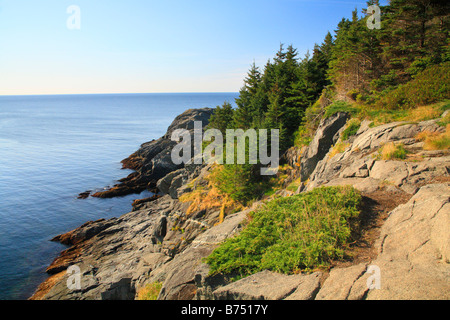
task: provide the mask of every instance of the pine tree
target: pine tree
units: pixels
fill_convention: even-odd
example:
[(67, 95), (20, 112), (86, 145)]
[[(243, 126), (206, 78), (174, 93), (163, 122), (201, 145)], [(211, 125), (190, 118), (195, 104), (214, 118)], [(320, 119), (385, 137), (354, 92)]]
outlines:
[(260, 120), (262, 114), (260, 102), (258, 98), (258, 89), (261, 83), (261, 74), (258, 67), (253, 63), (244, 81), (244, 86), (241, 88), (239, 96), (236, 100), (237, 108), (234, 117), (234, 122), (236, 127), (246, 129), (251, 127), (255, 127)]
[(233, 118), (234, 120), (234, 110), (229, 102), (224, 102), (222, 106), (217, 106), (214, 113), (211, 117), (208, 125), (208, 129), (217, 129), (221, 131), (224, 136), (226, 133), (226, 129), (230, 129), (234, 127)]
[(381, 79), (387, 79), (392, 87), (410, 80), (412, 75), (424, 69), (426, 66), (442, 62), (443, 54), (447, 47), (449, 21), (450, 3), (434, 0), (391, 0), (390, 5), (383, 8), (386, 13), (384, 17), (384, 26), (382, 39), (383, 43), (383, 59), (386, 61), (385, 74)]

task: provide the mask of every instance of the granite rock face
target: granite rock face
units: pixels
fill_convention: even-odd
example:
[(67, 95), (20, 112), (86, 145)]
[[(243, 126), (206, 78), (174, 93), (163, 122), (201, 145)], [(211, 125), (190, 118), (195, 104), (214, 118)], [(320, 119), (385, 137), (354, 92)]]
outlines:
[[(225, 275), (209, 275), (209, 266), (202, 262), (224, 240), (240, 233), (251, 212), (264, 203), (256, 202), (252, 207), (228, 216), (219, 224), (220, 207), (188, 213), (189, 203), (179, 202), (179, 196), (199, 185), (203, 187), (211, 167), (190, 165), (180, 168), (174, 168), (156, 180), (155, 184), (164, 195), (135, 205), (135, 210), (117, 218), (89, 222), (74, 230), (53, 239), (70, 246), (47, 268), (50, 278), (40, 286), (33, 299), (135, 299), (139, 290), (148, 284), (159, 282), (163, 284), (158, 300), (189, 299), (208, 300), (213, 299), (318, 300), (371, 299), (449, 299), (450, 285), (450, 155), (448, 151), (433, 152), (424, 150), (414, 137), (423, 131), (438, 132), (444, 130), (434, 120), (415, 123), (393, 123), (371, 128), (367, 122), (363, 122), (357, 134), (349, 139), (345, 151), (332, 155), (332, 146), (340, 139), (339, 134), (345, 127), (346, 115), (341, 115), (328, 120), (335, 124), (327, 136), (328, 149), (320, 150), (325, 130), (318, 130), (315, 147), (308, 151), (289, 150), (286, 163), (306, 165), (306, 172), (310, 171), (309, 180), (297, 192), (304, 192), (320, 186), (351, 185), (358, 189), (367, 197), (382, 193), (389, 202), (391, 197), (404, 198), (403, 204), (389, 207), (370, 248), (375, 253), (364, 259), (308, 274), (282, 275), (266, 270), (235, 282)], [(137, 169), (136, 174), (146, 175), (164, 156), (164, 152), (155, 159), (158, 142), (149, 142), (127, 161)], [(402, 160), (381, 160), (377, 155), (381, 147), (388, 142), (402, 143), (414, 158)], [(74, 275), (66, 272), (72, 265), (80, 269), (81, 289), (68, 289), (67, 282)], [(193, 128), (186, 120), (195, 115), (207, 117), (207, 111), (190, 112), (179, 117), (178, 125)], [(287, 192), (280, 192), (280, 196), (292, 196)], [(167, 134), (177, 126), (170, 126)], [(301, 167), (294, 174), (301, 174)]]
[[(445, 129), (437, 124), (437, 119), (413, 124), (399, 122), (387, 124), (372, 128), (363, 123), (360, 129), (352, 139), (347, 142), (347, 146), (343, 152), (336, 154), (331, 153), (332, 148), (316, 166), (309, 178), (309, 182), (303, 190), (308, 191), (323, 185), (352, 185), (361, 191), (372, 192), (381, 188), (389, 187), (412, 195), (423, 185), (443, 177), (448, 177), (450, 173), (450, 152), (446, 151), (436, 152), (423, 150), (415, 138), (420, 132), (441, 132)], [(398, 159), (388, 160), (380, 159), (379, 152), (386, 143), (402, 144), (409, 154), (416, 157), (399, 161)]]
[[(224, 240), (238, 232), (247, 216), (248, 210), (228, 216), (221, 225), (214, 226), (208, 223), (208, 218), (217, 219), (218, 213), (204, 213), (199, 220), (185, 216), (186, 206), (167, 195), (147, 204), (147, 208), (128, 213), (117, 219), (112, 219), (97, 223), (108, 223), (110, 226), (91, 237), (81, 240), (64, 252), (46, 269), (52, 276), (47, 282), (53, 282), (52, 277), (59, 279), (49, 288), (43, 284), (35, 295), (43, 299), (90, 299), (94, 300), (111, 299), (134, 299), (137, 291), (146, 283), (158, 281), (165, 282), (159, 298), (164, 299), (193, 299), (196, 291), (194, 279), (202, 259), (211, 253), (214, 248)], [(71, 290), (66, 286), (70, 275), (66, 271), (71, 265), (80, 268), (81, 290)], [(81, 234), (88, 228), (92, 228), (91, 224), (87, 224), (69, 234)]]
[[(448, 300), (450, 296), (450, 262), (449, 258), (450, 250), (450, 183), (428, 185), (421, 188), (408, 202), (392, 211), (381, 230), (381, 235), (375, 245), (378, 251), (378, 257), (369, 263), (332, 270), (329, 276), (318, 293), (317, 299), (336, 300), (346, 299), (391, 300), (437, 299)], [(378, 279), (379, 286), (369, 289), (369, 285), (375, 282), (375, 275)], [(374, 266), (371, 271), (368, 266)]]
[(217, 300), (306, 300), (313, 300), (320, 287), (320, 278), (322, 273), (318, 272), (306, 275), (285, 275), (266, 270), (250, 276), (217, 289), (212, 292), (212, 299)]
[(306, 150), (301, 162), (301, 175), (302, 181), (307, 180), (315, 168), (318, 162), (324, 158), (337, 139), (336, 134), (345, 124), (348, 117), (348, 114), (340, 112), (332, 116), (321, 121), (313, 139)]

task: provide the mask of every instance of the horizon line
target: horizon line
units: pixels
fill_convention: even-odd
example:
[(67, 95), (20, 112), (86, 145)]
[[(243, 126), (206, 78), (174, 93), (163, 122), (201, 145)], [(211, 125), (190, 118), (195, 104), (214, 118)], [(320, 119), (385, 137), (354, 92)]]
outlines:
[(15, 96), (52, 96), (75, 95), (114, 95), (137, 94), (195, 94), (218, 93), (239, 93), (239, 91), (201, 91), (191, 92), (185, 91), (187, 92), (131, 92), (109, 93), (56, 93), (52, 94), (52, 93), (37, 94), (31, 93), (33, 94), (1, 94), (0, 92), (0, 97)]

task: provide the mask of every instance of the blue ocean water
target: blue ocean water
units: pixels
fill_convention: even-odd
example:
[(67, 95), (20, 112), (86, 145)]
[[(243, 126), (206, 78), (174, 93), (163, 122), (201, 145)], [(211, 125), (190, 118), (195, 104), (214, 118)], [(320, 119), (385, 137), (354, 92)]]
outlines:
[(111, 199), (90, 198), (83, 200), (76, 199), (80, 192), (115, 184), (117, 179), (127, 176), (131, 171), (121, 169), (120, 161), (138, 149), (140, 144), (161, 137), (176, 116), (189, 108), (215, 107), (227, 101), (233, 104), (237, 93), (181, 93), (177, 94), (123, 94), (89, 95), (19, 96), (0, 96), (0, 299), (27, 299), (47, 276), (44, 270), (65, 246), (48, 241), (54, 236), (72, 230), (87, 221), (119, 216), (130, 211), (132, 201), (149, 194), (133, 195)]

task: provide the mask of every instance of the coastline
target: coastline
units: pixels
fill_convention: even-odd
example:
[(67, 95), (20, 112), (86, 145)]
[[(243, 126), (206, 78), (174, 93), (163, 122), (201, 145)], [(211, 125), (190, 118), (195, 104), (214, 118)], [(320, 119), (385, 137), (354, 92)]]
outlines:
[[(439, 266), (440, 260), (449, 258), (445, 242), (448, 236), (447, 231), (432, 231), (439, 226), (428, 215), (431, 209), (434, 213), (433, 218), (446, 219), (442, 208), (449, 203), (450, 187), (447, 164), (450, 158), (449, 151), (438, 153), (418, 151), (429, 156), (421, 163), (402, 161), (374, 161), (370, 155), (382, 141), (393, 139), (405, 141), (418, 132), (426, 130), (441, 130), (436, 119), (412, 125), (408, 123), (394, 123), (372, 128), (364, 124), (341, 157), (331, 157), (329, 152), (317, 158), (314, 152), (320, 146), (312, 144), (303, 154), (311, 154), (302, 161), (315, 158), (309, 182), (295, 193), (306, 192), (322, 185), (352, 185), (366, 196), (368, 229), (364, 233), (365, 245), (355, 247), (354, 258), (351, 262), (333, 264), (330, 270), (319, 270), (314, 275), (301, 274), (289, 279), (284, 276), (270, 273), (256, 274), (258, 281), (264, 282), (293, 283), (297, 286), (289, 291), (292, 299), (378, 299), (406, 297), (413, 299), (427, 297), (445, 299), (445, 283), (440, 280), (445, 274), (445, 266)], [(252, 297), (251, 286), (244, 277), (241, 285), (226, 278), (217, 279), (208, 275), (208, 266), (199, 262), (222, 242), (242, 230), (248, 213), (258, 208), (261, 202), (254, 203), (252, 207), (227, 216), (219, 225), (220, 206), (187, 214), (190, 204), (179, 201), (180, 194), (189, 192), (193, 181), (201, 185), (212, 167), (199, 165), (176, 168), (163, 179), (168, 185), (159, 183), (163, 195), (150, 201), (139, 203), (134, 210), (117, 218), (89, 222), (70, 232), (53, 239), (72, 246), (60, 254), (46, 270), (50, 275), (30, 299), (110, 299), (133, 300), (146, 284), (157, 282), (164, 283), (158, 298), (163, 300), (217, 299), (225, 297), (247, 299)], [(419, 231), (423, 233), (424, 241), (429, 244), (425, 256), (414, 262), (418, 270), (427, 268), (433, 271), (429, 288), (408, 292), (407, 285), (419, 280), (423, 275), (414, 271), (402, 276), (398, 273), (408, 261), (402, 261), (403, 252), (414, 250), (411, 240)], [(386, 257), (391, 256), (395, 252), (391, 275), (383, 281), (395, 281), (397, 287), (383, 291), (368, 291), (363, 284), (369, 275), (361, 276), (369, 265), (375, 263), (384, 266)], [(83, 289), (73, 291), (67, 290), (65, 270), (72, 265), (79, 265), (82, 271)], [(417, 210), (404, 234), (397, 234), (396, 222), (409, 215), (411, 207)], [(185, 119), (185, 125), (207, 110), (188, 110), (173, 122)], [(159, 139), (142, 145), (140, 150), (132, 155), (150, 155)], [(285, 163), (296, 163), (299, 153), (291, 151), (285, 155)], [(266, 298), (287, 297), (285, 292), (276, 297), (269, 294), (268, 287), (262, 293)], [(397, 246), (387, 246), (386, 237), (392, 240), (388, 243), (398, 243), (402, 238), (407, 241)], [(286, 197), (296, 194), (281, 189), (277, 196)], [(430, 258), (435, 250), (441, 251), (441, 258)], [(292, 170), (289, 180), (298, 177), (298, 170)], [(319, 126), (316, 137), (328, 131)], [(337, 122), (332, 120), (322, 126), (333, 126)], [(386, 178), (393, 181), (393, 185), (385, 185)], [(436, 243), (436, 232), (440, 233), (442, 238)], [(345, 122), (334, 130), (338, 131), (345, 127)], [(419, 150), (417, 145), (411, 144), (411, 150)], [(144, 167), (133, 162), (138, 171)], [(346, 288), (348, 294), (342, 295), (342, 288)], [(176, 191), (169, 196), (171, 186)], [(399, 276), (406, 285), (400, 285)]]

